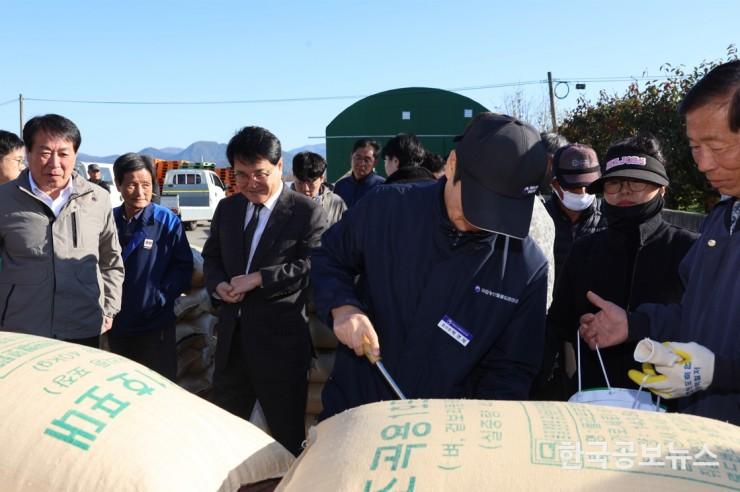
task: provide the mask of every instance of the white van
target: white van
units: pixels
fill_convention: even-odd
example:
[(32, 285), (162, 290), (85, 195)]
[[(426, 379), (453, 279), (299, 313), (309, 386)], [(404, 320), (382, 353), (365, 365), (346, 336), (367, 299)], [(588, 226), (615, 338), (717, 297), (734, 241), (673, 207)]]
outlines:
[(101, 173), (101, 180), (107, 183), (110, 188), (110, 199), (112, 208), (120, 206), (123, 202), (122, 198), (116, 187), (113, 172), (113, 164), (109, 163), (85, 162), (80, 161), (76, 163), (75, 169), (83, 178), (88, 179), (87, 168), (89, 164), (96, 164), (99, 166)]
[[(210, 221), (220, 200), (224, 198), (226, 187), (216, 173), (208, 169), (193, 168), (169, 169), (165, 175), (163, 186), (161, 193), (162, 205), (177, 210), (186, 230), (193, 230), (196, 226), (198, 221)], [(177, 196), (177, 202), (173, 203), (167, 198)]]

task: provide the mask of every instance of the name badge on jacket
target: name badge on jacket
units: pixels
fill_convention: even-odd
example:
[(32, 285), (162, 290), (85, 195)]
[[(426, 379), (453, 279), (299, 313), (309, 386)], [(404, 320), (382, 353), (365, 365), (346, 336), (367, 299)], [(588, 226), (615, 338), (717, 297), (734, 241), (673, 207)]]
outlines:
[(145, 239), (143, 244), (143, 248), (148, 250), (152, 248), (153, 244), (153, 240), (151, 239)]
[(472, 339), (472, 335), (456, 322), (448, 316), (446, 315), (439, 321), (438, 325), (441, 329), (464, 347), (468, 345)]

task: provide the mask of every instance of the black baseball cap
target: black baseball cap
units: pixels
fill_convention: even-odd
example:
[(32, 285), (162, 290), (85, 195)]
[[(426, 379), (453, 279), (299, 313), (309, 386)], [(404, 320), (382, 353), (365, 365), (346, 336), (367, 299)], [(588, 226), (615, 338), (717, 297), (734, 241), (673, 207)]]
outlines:
[(546, 150), (537, 131), (533, 127), (510, 116), (490, 113), (480, 116), (470, 124), (462, 136), (456, 138), (457, 167), (461, 181), (462, 206), (465, 219), (477, 228), (521, 239), (528, 236), (535, 195), (545, 176), (546, 168)]
[(606, 179), (618, 177), (635, 179), (649, 182), (661, 186), (669, 186), (669, 181), (668, 176), (665, 168), (662, 162), (647, 154), (632, 151), (629, 149), (620, 149), (618, 148), (613, 151), (608, 151), (604, 161), (601, 178), (592, 183), (587, 190), (590, 193), (603, 193), (603, 184)]

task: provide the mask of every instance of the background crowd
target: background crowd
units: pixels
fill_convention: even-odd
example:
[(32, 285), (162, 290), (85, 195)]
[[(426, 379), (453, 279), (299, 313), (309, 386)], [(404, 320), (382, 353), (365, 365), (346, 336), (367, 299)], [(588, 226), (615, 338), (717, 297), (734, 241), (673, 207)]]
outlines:
[[(218, 314), (214, 403), (247, 420), (259, 400), (273, 436), (295, 454), (300, 453), (304, 432), (307, 378), (313, 352), (308, 327), (309, 312), (324, 320), (341, 342), (334, 367), (323, 393), (324, 418), (361, 404), (397, 397), (372, 362), (382, 354), (384, 365), (408, 398), (567, 399), (576, 392), (599, 387), (646, 388), (669, 401), (669, 409), (740, 423), (740, 170), (740, 60), (717, 66), (691, 89), (680, 107), (696, 166), (723, 196), (696, 233), (669, 223), (662, 214), (666, 194), (671, 193), (670, 169), (657, 138), (636, 128), (632, 136), (616, 135), (603, 156), (586, 144), (539, 132), (518, 119), (494, 113), (478, 113), (461, 132), (447, 157), (427, 152), (414, 134), (398, 134), (381, 147), (371, 138), (358, 139), (351, 150), (349, 173), (332, 185), (325, 180), (327, 163), (318, 153), (302, 152), (292, 160), (293, 183), (284, 183), (281, 141), (267, 129), (248, 125), (231, 138), (226, 151), (240, 192), (219, 202), (203, 252), (205, 281)], [(51, 113), (27, 121), (22, 137), (0, 130), (0, 328), (99, 347), (101, 334), (108, 333), (110, 349), (172, 378), (176, 374), (174, 301), (189, 288), (193, 257), (179, 217), (156, 203), (155, 173), (151, 158), (131, 153), (118, 157), (112, 170), (124, 204), (112, 210), (97, 168), (89, 168), (89, 180), (73, 171), (82, 136), (73, 121)], [(670, 360), (635, 359), (635, 347), (644, 337), (667, 345)], [(374, 171), (382, 159), (386, 178)]]

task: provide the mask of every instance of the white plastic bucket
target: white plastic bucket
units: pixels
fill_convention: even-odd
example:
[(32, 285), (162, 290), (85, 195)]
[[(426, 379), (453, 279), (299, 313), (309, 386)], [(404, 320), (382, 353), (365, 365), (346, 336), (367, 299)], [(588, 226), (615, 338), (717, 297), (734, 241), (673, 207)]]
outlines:
[(660, 400), (653, 402), (651, 393), (647, 391), (642, 391), (642, 386), (638, 389), (617, 388), (611, 387), (598, 346), (596, 347), (596, 351), (607, 386), (607, 388), (595, 388), (583, 390), (581, 382), (581, 360), (579, 335), (577, 333), (577, 360), (578, 382), (578, 391), (568, 399), (568, 402), (575, 403), (581, 403), (613, 407), (650, 411), (665, 412), (665, 408), (659, 405)]
[(649, 392), (623, 388), (594, 388), (577, 392), (569, 398), (568, 402), (575, 403), (582, 403), (613, 407), (635, 409), (640, 410), (665, 412), (665, 409), (654, 403)]

